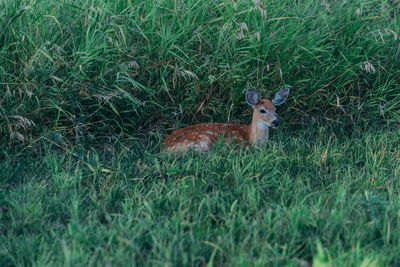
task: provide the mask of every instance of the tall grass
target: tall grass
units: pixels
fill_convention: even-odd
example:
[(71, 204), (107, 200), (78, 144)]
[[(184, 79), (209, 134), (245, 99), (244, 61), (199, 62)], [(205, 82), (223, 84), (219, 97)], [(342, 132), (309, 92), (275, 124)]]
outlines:
[[(156, 0), (74, 1), (0, 0), (0, 209), (0, 266), (55, 265), (222, 266), (383, 266), (400, 264), (399, 189), (400, 50), (398, 5), (396, 1), (361, 0), (253, 1)], [(290, 100), (279, 110), (284, 122), (279, 131), (273, 131), (266, 149), (216, 148), (208, 153), (173, 155), (160, 152), (160, 139), (172, 129), (194, 123), (210, 121), (248, 123), (251, 110), (244, 101), (243, 92), (250, 85), (267, 98), (284, 86), (291, 86)]]
[(200, 121), (235, 121), (247, 123), (249, 112), (243, 99), (245, 87), (252, 86), (268, 97), (282, 86), (292, 85), (291, 99), (282, 112), (290, 125), (312, 119), (352, 123), (369, 120), (389, 122), (399, 120), (399, 22), (397, 5), (389, 1), (263, 1), (202, 1), (198, 0), (128, 1), (30, 1), (15, 0), (0, 2), (0, 41), (1, 123), (1, 135), (14, 141), (44, 138), (65, 140), (111, 138), (116, 134), (125, 133), (139, 135)]
[(303, 266), (397, 266), (400, 262), (399, 189), (400, 161), (398, 145), (400, 141), (399, 129), (353, 129), (352, 136), (332, 136), (329, 129), (318, 127), (310, 131), (311, 125), (296, 132), (281, 130), (271, 141), (265, 150), (252, 149), (235, 151), (215, 149), (213, 153), (176, 156), (158, 152), (157, 144), (142, 145), (132, 140), (110, 146), (102, 151), (78, 149), (66, 152), (45, 145), (40, 158), (33, 149), (32, 153), (17, 154), (0, 163), (0, 172), (3, 178), (0, 193), (0, 266), (25, 265), (86, 265), (217, 266), (280, 266), (284, 265)]

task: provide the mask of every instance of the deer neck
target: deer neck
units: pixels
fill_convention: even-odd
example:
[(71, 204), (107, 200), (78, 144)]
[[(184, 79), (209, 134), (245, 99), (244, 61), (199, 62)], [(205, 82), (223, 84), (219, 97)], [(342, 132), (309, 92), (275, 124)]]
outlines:
[(256, 112), (253, 112), (252, 121), (250, 125), (249, 126), (249, 138), (252, 143), (257, 146), (261, 146), (265, 145), (268, 140), (269, 136), (269, 126), (263, 122), (263, 121)]

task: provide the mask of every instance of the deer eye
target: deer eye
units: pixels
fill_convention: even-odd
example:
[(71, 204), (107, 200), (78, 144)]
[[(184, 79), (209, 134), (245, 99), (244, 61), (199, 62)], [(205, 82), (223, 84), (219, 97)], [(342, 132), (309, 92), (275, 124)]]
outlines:
[(260, 113), (265, 114), (266, 114), (266, 110), (264, 109), (260, 109)]

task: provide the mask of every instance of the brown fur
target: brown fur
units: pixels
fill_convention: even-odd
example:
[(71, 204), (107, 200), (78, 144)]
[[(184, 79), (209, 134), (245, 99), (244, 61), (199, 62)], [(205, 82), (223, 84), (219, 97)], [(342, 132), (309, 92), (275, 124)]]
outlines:
[[(269, 128), (275, 118), (276, 121), (275, 106), (271, 101), (264, 99), (258, 102), (253, 111), (252, 121), (250, 125), (215, 123), (204, 123), (191, 126), (177, 130), (169, 136), (163, 141), (163, 147), (164, 151), (179, 152), (186, 152), (190, 148), (198, 151), (207, 150), (223, 136), (225, 143), (233, 141), (236, 143), (249, 143), (253, 145), (262, 145), (266, 143), (269, 133)], [(267, 113), (263, 114), (259, 110), (265, 109)]]

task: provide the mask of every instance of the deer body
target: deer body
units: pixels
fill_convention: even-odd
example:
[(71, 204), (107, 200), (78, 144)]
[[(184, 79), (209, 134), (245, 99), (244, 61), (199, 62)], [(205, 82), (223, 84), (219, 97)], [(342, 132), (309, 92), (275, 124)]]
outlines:
[(209, 150), (221, 137), (226, 144), (233, 142), (238, 144), (262, 146), (267, 142), (269, 135), (269, 127), (276, 128), (279, 124), (274, 107), (284, 103), (287, 98), (289, 93), (289, 89), (283, 90), (277, 93), (272, 101), (264, 99), (259, 101), (258, 94), (249, 88), (246, 93), (246, 102), (254, 108), (251, 124), (247, 125), (219, 123), (203, 123), (180, 129), (176, 131), (166, 138), (163, 142), (164, 151), (175, 152), (186, 152), (190, 149), (201, 151)]

